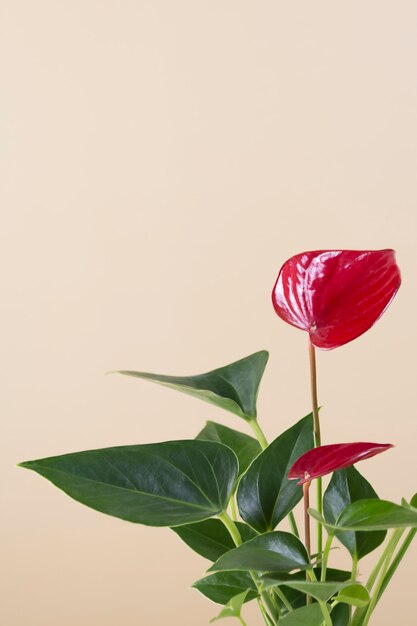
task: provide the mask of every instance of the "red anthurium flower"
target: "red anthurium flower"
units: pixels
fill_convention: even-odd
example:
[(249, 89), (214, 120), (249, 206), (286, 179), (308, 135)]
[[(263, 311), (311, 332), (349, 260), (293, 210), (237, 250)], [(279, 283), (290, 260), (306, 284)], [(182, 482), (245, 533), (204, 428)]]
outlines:
[(324, 250), (307, 252), (295, 255), (285, 262), (280, 271), (272, 293), (273, 306), (278, 316), (290, 324), (308, 332), (312, 343), (319, 348), (328, 349), (335, 348), (351, 341), (365, 332), (378, 320), (393, 299), (401, 283), (400, 272), (395, 260), (395, 254), (392, 249), (375, 251), (339, 250)]
[(297, 484), (301, 485), (311, 481), (311, 480), (350, 466), (360, 461), (371, 457), (393, 447), (393, 444), (383, 444), (364, 442), (356, 442), (352, 443), (332, 444), (318, 447), (311, 450), (302, 455), (293, 465), (288, 474), (288, 479), (300, 479)]

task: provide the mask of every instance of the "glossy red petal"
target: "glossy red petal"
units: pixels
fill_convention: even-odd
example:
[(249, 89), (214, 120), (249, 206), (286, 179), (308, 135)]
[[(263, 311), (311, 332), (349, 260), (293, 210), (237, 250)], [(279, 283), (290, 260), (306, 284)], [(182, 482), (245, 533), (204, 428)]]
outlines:
[(393, 447), (393, 444), (383, 444), (364, 442), (356, 442), (352, 443), (332, 444), (318, 447), (311, 450), (302, 455), (294, 464), (291, 468), (288, 474), (288, 479), (300, 479), (298, 484), (300, 485), (340, 469), (348, 467), (358, 462), (371, 457)]
[(381, 316), (395, 295), (401, 283), (400, 271), (396, 263), (394, 250), (388, 249), (379, 251), (331, 250), (310, 251), (293, 256), (282, 266), (272, 293), (273, 306), (277, 314), (285, 321), (292, 325), (309, 332), (312, 343), (321, 349), (332, 349), (353, 340), (368, 330)]

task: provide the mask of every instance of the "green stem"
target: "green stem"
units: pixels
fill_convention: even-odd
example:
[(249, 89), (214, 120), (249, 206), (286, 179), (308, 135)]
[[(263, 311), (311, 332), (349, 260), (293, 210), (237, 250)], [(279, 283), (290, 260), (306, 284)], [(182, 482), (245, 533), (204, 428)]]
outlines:
[(392, 535), (388, 541), (386, 546), (373, 570), (372, 571), (366, 584), (368, 591), (371, 592), (374, 585), (381, 569), (383, 566), (389, 554), (391, 553), (392, 545), (396, 537), (397, 529)]
[(388, 570), (382, 582), (379, 592), (378, 596), (377, 601), (378, 602), (389, 583), (400, 563), (409, 547), (417, 532), (417, 528), (412, 528), (409, 532), (403, 543), (399, 549)]
[(236, 546), (240, 546), (242, 543), (241, 535), (235, 523), (230, 517), (226, 511), (219, 515), (219, 518), (223, 523), (229, 532)]
[[(356, 550), (356, 548), (352, 557), (352, 561), (351, 580), (355, 581), (357, 576), (358, 564), (359, 558)], [(348, 624), (350, 624), (352, 619), (353, 612), (353, 608), (350, 604), (348, 608), (349, 614), (349, 620)], [(364, 608), (364, 612), (363, 614), (367, 611), (367, 607)], [(358, 611), (360, 610), (359, 608)]]
[[(322, 612), (322, 613), (326, 626), (333, 626), (333, 624), (328, 608), (327, 603), (323, 601), (319, 600), (318, 599), (318, 603)], [(312, 581), (317, 582), (317, 578), (315, 574), (313, 569), (308, 569), (307, 572), (309, 576)]]
[[(251, 419), (249, 423), (262, 449), (265, 450), (269, 445), (265, 435), (259, 424), (256, 419)], [(288, 515), (288, 517), (292, 533), (298, 537), (300, 537), (295, 518), (292, 510)]]
[(236, 503), (235, 494), (232, 494), (230, 500), (230, 504), (231, 516), (233, 520), (233, 521), (237, 521), (239, 516), (238, 517), (238, 512)]
[(262, 603), (261, 598), (258, 598), (257, 600), (260, 611), (266, 626), (275, 626), (265, 609), (265, 608)]
[[(318, 398), (317, 389), (317, 372), (316, 363), (315, 348), (310, 339), (309, 340), (309, 351), (310, 373), (311, 393), (314, 428), (314, 446), (317, 447), (321, 446), (321, 434), (319, 416)], [(323, 514), (322, 481), (321, 477), (317, 479), (317, 509), (320, 514)], [(323, 531), (321, 522), (317, 522), (317, 551), (320, 555), (322, 551), (322, 537)]]
[(293, 609), (292, 606), (285, 595), (285, 593), (278, 587), (274, 587), (274, 591), (279, 598), (290, 613)]
[(352, 574), (351, 578), (352, 580), (356, 580), (358, 567), (358, 560), (359, 562), (357, 551), (356, 553), (356, 549), (352, 558)]
[[(380, 572), (386, 561), (390, 553), (391, 553), (392, 545), (396, 538), (396, 533), (393, 533), (386, 545), (370, 575), (366, 584), (368, 591), (371, 592)], [(369, 606), (362, 608), (357, 608), (352, 619), (351, 626), (362, 626), (364, 617), (367, 613)]]
[(391, 539), (388, 544), (389, 548), (386, 552), (386, 557), (384, 562), (382, 566), (380, 576), (373, 595), (368, 606), (362, 626), (367, 626), (378, 601), (380, 595), (380, 591), (391, 560), (395, 551), (397, 545), (400, 540), (403, 533), (405, 529), (398, 529), (393, 532)]
[[(226, 511), (219, 515), (219, 518), (223, 523), (229, 532), (236, 546), (240, 546), (242, 542), (241, 536), (237, 527)], [(254, 572), (249, 572), (256, 586), (264, 604), (268, 607), (268, 610), (274, 615), (276, 608), (271, 599), (267, 593), (260, 590), (260, 585)], [(265, 612), (268, 618), (272, 624), (274, 626), (275, 622), (271, 618), (263, 606), (263, 612)]]
[(243, 618), (242, 616), (238, 616), (238, 618), (242, 626), (247, 626), (247, 624)]
[(323, 583), (326, 579), (327, 568), (329, 556), (330, 551), (334, 536), (333, 534), (329, 534), (327, 538), (323, 555), (322, 559), (321, 572), (321, 580)]
[(264, 450), (268, 447), (268, 443), (264, 433), (256, 419), (251, 419), (249, 423), (262, 449), (263, 450)]

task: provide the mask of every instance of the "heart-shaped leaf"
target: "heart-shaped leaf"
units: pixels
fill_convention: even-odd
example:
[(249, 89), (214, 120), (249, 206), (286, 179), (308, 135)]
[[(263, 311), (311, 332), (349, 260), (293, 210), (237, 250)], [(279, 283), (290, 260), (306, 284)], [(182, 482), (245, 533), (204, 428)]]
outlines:
[(269, 354), (263, 350), (225, 366), (200, 375), (186, 376), (170, 376), (144, 372), (121, 370), (118, 373), (148, 380), (177, 390), (201, 399), (231, 412), (247, 420), (252, 420), (256, 418), (256, 403), (259, 385), (267, 363)]
[(338, 596), (334, 599), (338, 602), (361, 608), (368, 605), (370, 598), (367, 588), (362, 585), (358, 583), (352, 583), (347, 585), (339, 591)]
[[(359, 500), (376, 498), (379, 498), (368, 481), (358, 472), (354, 466), (335, 472), (324, 495), (323, 506), (326, 519), (330, 523), (335, 524), (337, 519), (348, 505)], [(386, 531), (376, 531), (374, 532), (359, 532), (337, 533), (337, 537), (349, 551), (353, 557), (356, 551), (358, 559), (362, 558), (375, 549), (384, 541), (386, 535)]]
[(239, 572), (219, 572), (205, 577), (195, 582), (192, 586), (205, 596), (214, 602), (224, 605), (233, 597), (238, 594), (243, 592), (248, 589), (250, 590), (245, 598), (245, 602), (254, 598), (258, 595), (256, 586), (251, 576), (248, 572)]
[(209, 571), (241, 570), (246, 571), (282, 572), (290, 572), (297, 569), (306, 569), (310, 566), (307, 552), (300, 540), (291, 533), (279, 531), (274, 531), (258, 536), (226, 553), (211, 567)]
[[(359, 583), (352, 583), (351, 581), (339, 582), (327, 582), (299, 580), (288, 577), (283, 577), (279, 578), (266, 575), (261, 578), (264, 590), (278, 586), (285, 586), (311, 596), (317, 600), (326, 602), (338, 593), (340, 598), (346, 589), (346, 597), (355, 599), (359, 598), (362, 602), (365, 596), (369, 603), (369, 594), (366, 589)], [(347, 600), (339, 600), (342, 602), (347, 602)], [(360, 589), (356, 589), (358, 586)]]
[(210, 624), (214, 622), (227, 617), (234, 617), (239, 618), (240, 616), (242, 607), (249, 593), (250, 589), (248, 589), (230, 599), (229, 601), (219, 614), (214, 618), (210, 620)]
[(336, 524), (329, 524), (315, 509), (309, 509), (309, 514), (328, 528), (333, 531), (364, 531), (387, 530), (391, 528), (405, 528), (410, 527), (417, 528), (417, 510), (412, 510), (400, 505), (382, 500), (368, 499), (355, 502), (348, 506), (339, 517)]
[[(226, 552), (235, 548), (235, 544), (228, 531), (221, 520), (217, 519), (209, 519), (201, 522), (179, 526), (173, 529), (180, 538), (193, 550), (202, 556), (214, 562)], [(243, 542), (247, 541), (256, 536), (255, 531), (245, 524), (239, 522), (235, 522)]]
[(262, 449), (258, 441), (250, 436), (209, 420), (196, 438), (200, 440), (212, 441), (216, 441), (228, 446), (235, 452), (239, 462), (239, 475), (243, 474), (254, 459), (261, 453)]
[(302, 498), (302, 488), (287, 478), (289, 469), (300, 455), (313, 447), (313, 416), (309, 414), (273, 441), (254, 461), (242, 478), (239, 484), (237, 496), (239, 510), (243, 519), (260, 533), (272, 530), (294, 507)]
[(129, 521), (154, 526), (174, 526), (203, 520), (221, 513), (226, 509), (238, 472), (237, 458), (230, 449), (219, 443), (190, 440), (167, 442), (156, 444), (125, 446), (80, 452), (21, 463), (23, 467), (36, 471), (76, 500), (98, 511)]
[(323, 622), (323, 615), (319, 604), (315, 603), (291, 611), (284, 616), (280, 621), (280, 626), (322, 626)]

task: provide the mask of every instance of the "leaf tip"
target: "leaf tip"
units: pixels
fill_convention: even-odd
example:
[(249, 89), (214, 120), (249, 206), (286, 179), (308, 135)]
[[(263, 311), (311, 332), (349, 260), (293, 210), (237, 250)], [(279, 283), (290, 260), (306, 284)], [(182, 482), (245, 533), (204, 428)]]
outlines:
[(28, 469), (32, 469), (32, 463), (34, 462), (28, 461), (25, 461), (17, 463), (17, 467), (20, 467)]

